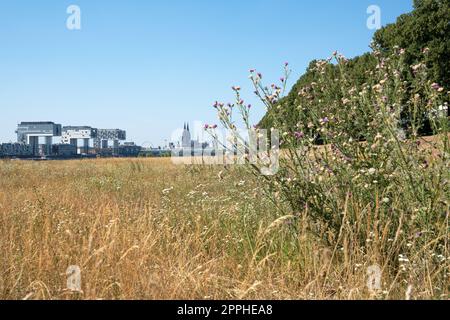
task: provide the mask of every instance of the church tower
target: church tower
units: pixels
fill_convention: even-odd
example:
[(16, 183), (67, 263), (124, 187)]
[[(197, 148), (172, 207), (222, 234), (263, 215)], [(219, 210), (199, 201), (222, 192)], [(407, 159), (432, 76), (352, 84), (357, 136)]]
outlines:
[(189, 123), (185, 123), (184, 126), (182, 138), (182, 147), (185, 148), (191, 148), (191, 135), (189, 127)]

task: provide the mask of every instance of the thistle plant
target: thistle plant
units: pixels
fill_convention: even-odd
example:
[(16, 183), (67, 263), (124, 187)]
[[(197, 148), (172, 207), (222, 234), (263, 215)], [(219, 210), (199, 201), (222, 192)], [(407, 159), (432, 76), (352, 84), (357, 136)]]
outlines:
[[(248, 170), (261, 178), (261, 187), (265, 189), (267, 196), (285, 213), (310, 221), (308, 232), (324, 243), (338, 248), (347, 240), (368, 253), (372, 240), (381, 243), (386, 253), (381, 259), (381, 263), (399, 265), (398, 255), (409, 256), (413, 251), (417, 263), (425, 253), (417, 249), (426, 246), (436, 255), (444, 256), (448, 254), (449, 174), (449, 142), (447, 113), (449, 93), (441, 86), (430, 79), (426, 65), (420, 62), (411, 66), (404, 62), (404, 50), (396, 47), (394, 54), (387, 56), (375, 47), (372, 53), (377, 62), (376, 68), (368, 71), (368, 80), (361, 84), (355, 81), (348, 73), (348, 60), (336, 51), (329, 59), (317, 61), (313, 70), (319, 79), (298, 90), (294, 113), (284, 98), (290, 71), (288, 62), (284, 67), (284, 74), (279, 85), (264, 86), (262, 74), (250, 69), (250, 76), (255, 94), (270, 113), (273, 127), (267, 129), (280, 131), (282, 151), (279, 171), (275, 176), (261, 177), (258, 166), (248, 164)], [(214, 106), (217, 110), (220, 122), (224, 128), (233, 132), (237, 142), (248, 148), (237, 129), (236, 108), (247, 130), (257, 132), (262, 129), (249, 123), (250, 106), (244, 103), (240, 87), (233, 87), (236, 98), (234, 103), (226, 104), (217, 102)], [(435, 137), (432, 142), (421, 136), (426, 127)], [(443, 274), (442, 265), (434, 265), (436, 273)], [(293, 117), (297, 120), (295, 127), (286, 123)], [(305, 232), (293, 227), (294, 233)], [(424, 48), (423, 55), (427, 55), (429, 50)], [(328, 77), (331, 69), (335, 77)]]

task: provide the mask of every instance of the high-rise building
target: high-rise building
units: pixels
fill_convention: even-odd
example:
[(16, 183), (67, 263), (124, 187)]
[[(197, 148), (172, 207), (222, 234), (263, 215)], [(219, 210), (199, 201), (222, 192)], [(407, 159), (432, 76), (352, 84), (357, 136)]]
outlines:
[(74, 145), (77, 150), (78, 154), (78, 140), (83, 140), (83, 145), (81, 149), (80, 148), (80, 153), (88, 154), (89, 150), (90, 140), (97, 138), (97, 129), (87, 126), (66, 126), (62, 128), (62, 140), (61, 140), (63, 144), (69, 144)]
[(53, 122), (21, 122), (18, 126), (16, 131), (17, 135), (17, 139), (19, 143), (27, 144), (31, 145), (31, 147), (35, 156), (39, 155), (39, 138), (44, 136), (45, 140), (44, 156), (46, 154), (51, 154), (52, 139), (56, 136), (61, 136), (62, 128), (60, 124), (56, 124)]
[(113, 155), (118, 155), (119, 147), (119, 141), (125, 141), (126, 139), (126, 132), (125, 130), (115, 129), (97, 129), (97, 136), (94, 140), (94, 148), (99, 149), (107, 149), (108, 147), (108, 143), (109, 141), (113, 141), (113, 145), (112, 152)]

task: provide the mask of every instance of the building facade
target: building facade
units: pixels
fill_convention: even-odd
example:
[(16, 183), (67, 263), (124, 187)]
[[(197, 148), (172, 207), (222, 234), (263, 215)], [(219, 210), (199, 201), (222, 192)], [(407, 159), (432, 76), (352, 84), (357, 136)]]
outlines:
[(18, 126), (16, 131), (18, 143), (26, 144), (30, 145), (33, 150), (33, 155), (37, 156), (40, 155), (39, 144), (39, 138), (44, 137), (45, 139), (45, 147), (43, 152), (45, 156), (46, 155), (51, 154), (52, 139), (57, 136), (61, 136), (62, 132), (62, 126), (53, 122), (21, 122)]
[(114, 155), (118, 155), (119, 149), (119, 141), (126, 141), (126, 131), (119, 129), (97, 129), (97, 136), (94, 140), (94, 148), (98, 150), (101, 149), (109, 149), (109, 142), (111, 141), (113, 142), (112, 153)]
[[(91, 139), (97, 138), (97, 132), (98, 130), (89, 126), (66, 126), (62, 128), (62, 137), (61, 142), (64, 144), (69, 144), (75, 146), (77, 153), (84, 154), (89, 154), (89, 148)], [(78, 141), (83, 139), (83, 143), (82, 148), (78, 149)]]
[(32, 157), (33, 155), (33, 151), (31, 145), (29, 145), (21, 143), (2, 143), (4, 144), (0, 144), (0, 157)]

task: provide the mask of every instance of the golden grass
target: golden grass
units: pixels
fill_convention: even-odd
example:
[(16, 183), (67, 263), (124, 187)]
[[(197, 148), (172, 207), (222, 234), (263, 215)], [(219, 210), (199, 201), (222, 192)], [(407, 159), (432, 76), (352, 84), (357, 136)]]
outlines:
[[(296, 238), (290, 234), (290, 217), (281, 215), (263, 195), (253, 180), (237, 167), (219, 173), (220, 167), (174, 166), (169, 159), (105, 159), (99, 160), (39, 162), (0, 161), (0, 299), (254, 299), (362, 299), (378, 297), (403, 299), (408, 284), (388, 275), (383, 276), (383, 293), (375, 295), (366, 289), (367, 267), (379, 258), (385, 239), (376, 243), (364, 254), (352, 247), (350, 232), (342, 234), (344, 246), (336, 252), (337, 248), (327, 248), (304, 231)], [(413, 298), (439, 298), (443, 292), (435, 292), (434, 278), (414, 280)], [(77, 264), (81, 269), (82, 292), (72, 292), (66, 289), (66, 268)], [(304, 221), (299, 221), (297, 228), (304, 228)]]

